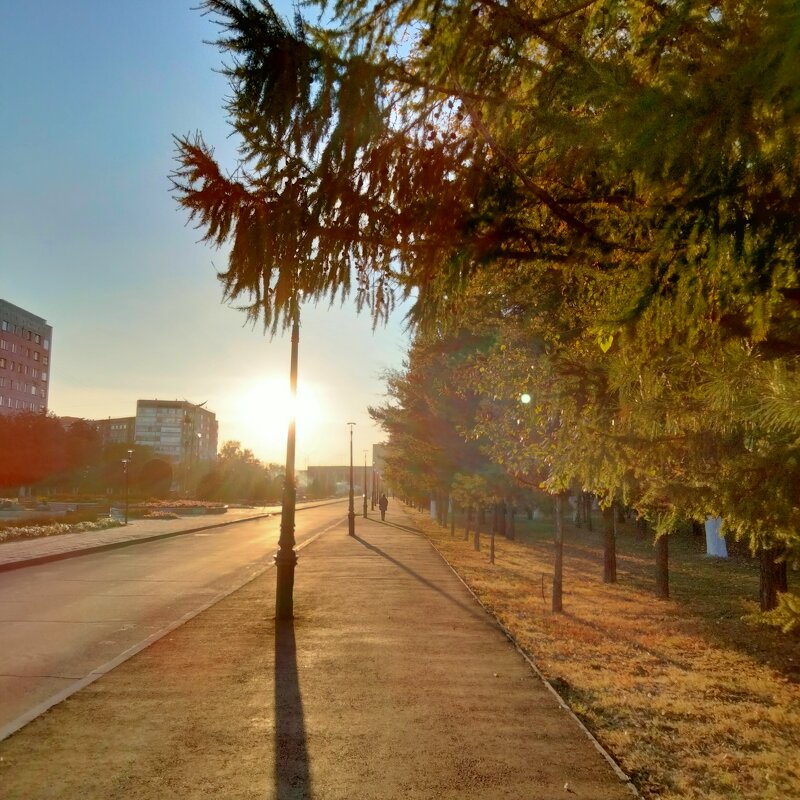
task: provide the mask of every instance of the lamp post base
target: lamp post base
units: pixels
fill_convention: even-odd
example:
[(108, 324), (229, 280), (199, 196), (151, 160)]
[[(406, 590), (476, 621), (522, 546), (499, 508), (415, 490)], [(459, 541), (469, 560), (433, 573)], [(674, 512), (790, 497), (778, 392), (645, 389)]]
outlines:
[(348, 534), (351, 536), (355, 536), (355, 514), (352, 510), (348, 512)]
[(288, 552), (280, 551), (275, 555), (276, 577), (276, 607), (275, 618), (281, 620), (288, 620), (293, 619), (293, 591), (295, 566), (298, 559), (296, 553), (292, 550)]

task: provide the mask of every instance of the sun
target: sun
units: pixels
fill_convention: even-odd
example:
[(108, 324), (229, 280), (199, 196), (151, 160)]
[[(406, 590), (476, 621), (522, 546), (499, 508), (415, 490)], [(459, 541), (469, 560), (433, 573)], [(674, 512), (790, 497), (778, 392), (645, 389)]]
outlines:
[(285, 451), (287, 431), (290, 420), (295, 415), (297, 426), (305, 438), (314, 433), (320, 418), (320, 406), (313, 386), (303, 381), (299, 381), (296, 404), (292, 398), (287, 377), (266, 376), (243, 387), (237, 405), (237, 413), (240, 418), (240, 425), (247, 430), (247, 441), (241, 443), (257, 452), (278, 454)]

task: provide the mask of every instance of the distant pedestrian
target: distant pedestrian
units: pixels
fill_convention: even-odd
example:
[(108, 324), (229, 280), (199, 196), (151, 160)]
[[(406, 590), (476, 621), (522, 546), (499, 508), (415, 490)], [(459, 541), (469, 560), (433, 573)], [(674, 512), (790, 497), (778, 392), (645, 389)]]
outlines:
[(388, 499), (385, 493), (381, 495), (378, 505), (380, 509), (381, 515), (381, 520), (385, 522), (385, 517), (386, 511), (388, 507)]

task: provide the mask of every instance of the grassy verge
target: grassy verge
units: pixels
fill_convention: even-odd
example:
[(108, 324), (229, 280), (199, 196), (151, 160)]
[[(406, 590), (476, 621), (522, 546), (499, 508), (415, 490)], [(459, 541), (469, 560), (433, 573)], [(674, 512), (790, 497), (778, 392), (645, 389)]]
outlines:
[(747, 559), (718, 560), (704, 557), (701, 543), (688, 537), (670, 542), (672, 600), (655, 600), (652, 541), (624, 528), (618, 538), (618, 584), (602, 584), (602, 550), (600, 533), (566, 527), (563, 614), (551, 613), (552, 527), (548, 522), (518, 523), (517, 540), (496, 539), (496, 564), (488, 564), (488, 538), (483, 536), (483, 550), (477, 553), (458, 527), (454, 538), (425, 514), (408, 511), (454, 568), (526, 650), (554, 686), (632, 778), (645, 797), (672, 800), (689, 798), (720, 799), (800, 798), (800, 639), (748, 623), (743, 617), (757, 610), (758, 572)]

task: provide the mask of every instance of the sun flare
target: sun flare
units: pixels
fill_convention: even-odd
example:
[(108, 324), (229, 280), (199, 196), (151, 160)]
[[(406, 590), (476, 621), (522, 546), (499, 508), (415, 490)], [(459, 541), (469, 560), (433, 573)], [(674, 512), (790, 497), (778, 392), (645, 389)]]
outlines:
[(291, 395), (288, 379), (275, 376), (269, 376), (253, 382), (243, 389), (238, 406), (238, 413), (248, 432), (248, 441), (242, 443), (257, 451), (280, 451), (285, 445), (289, 421), (295, 416), (298, 429), (304, 439), (313, 433), (317, 426), (321, 410), (317, 394), (308, 383), (299, 381), (296, 403)]

